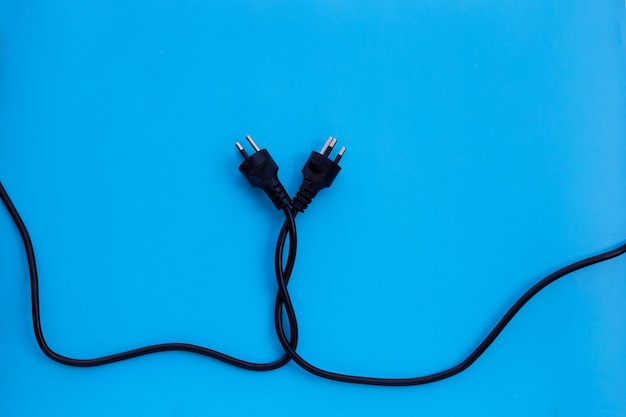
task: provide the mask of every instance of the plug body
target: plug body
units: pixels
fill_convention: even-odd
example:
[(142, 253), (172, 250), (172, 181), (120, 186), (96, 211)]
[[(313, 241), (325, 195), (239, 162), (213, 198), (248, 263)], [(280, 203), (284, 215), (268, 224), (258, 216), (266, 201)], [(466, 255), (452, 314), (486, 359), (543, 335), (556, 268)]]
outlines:
[(329, 137), (320, 153), (313, 151), (302, 170), (304, 178), (302, 184), (293, 201), (293, 207), (300, 212), (304, 212), (313, 199), (322, 189), (330, 187), (333, 182), (341, 170), (341, 168), (338, 164), (347, 148), (343, 146), (333, 161), (329, 157), (337, 141), (335, 138)]
[(281, 210), (290, 205), (291, 200), (283, 185), (278, 178), (278, 166), (266, 149), (259, 149), (250, 136), (245, 137), (250, 143), (256, 152), (249, 156), (240, 143), (235, 144), (244, 158), (244, 160), (239, 167), (239, 170), (242, 174), (250, 183), (254, 187), (260, 188), (265, 192), (277, 209)]

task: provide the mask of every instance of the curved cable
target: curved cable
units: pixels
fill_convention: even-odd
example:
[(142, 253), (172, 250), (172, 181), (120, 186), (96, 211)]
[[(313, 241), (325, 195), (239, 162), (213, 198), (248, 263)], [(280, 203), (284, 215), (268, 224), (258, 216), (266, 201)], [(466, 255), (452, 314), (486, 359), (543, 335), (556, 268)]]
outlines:
[[(0, 183), (0, 196), (18, 230), (24, 245), (30, 277), (31, 291), (32, 321), (36, 340), (42, 352), (51, 359), (62, 364), (77, 367), (94, 367), (121, 361), (158, 352), (173, 351), (185, 351), (213, 358), (231, 365), (241, 368), (254, 371), (270, 371), (284, 366), (291, 359), (287, 354), (279, 359), (268, 363), (258, 363), (242, 360), (208, 348), (188, 343), (166, 343), (147, 346), (115, 354), (89, 359), (77, 359), (62, 355), (56, 352), (47, 344), (41, 324), (38, 279), (38, 273), (33, 245), (27, 229), (25, 225), (2, 183)], [(284, 272), (283, 276), (285, 285), (293, 268), (297, 247), (297, 239), (293, 217), (290, 210), (285, 210), (287, 231), (289, 236), (288, 268)], [(293, 314), (294, 321), (290, 323), (290, 331), (291, 337), (288, 343), (292, 349), (296, 348), (298, 336), (297, 323)], [(278, 299), (276, 305), (280, 305)]]
[[(167, 343), (148, 346), (124, 352), (92, 359), (75, 359), (57, 353), (48, 346), (41, 327), (39, 301), (38, 276), (33, 246), (25, 225), (2, 184), (0, 182), (0, 196), (16, 226), (24, 243), (30, 276), (33, 328), (38, 345), (44, 354), (53, 360), (66, 365), (81, 367), (90, 367), (103, 365), (153, 353), (168, 351), (185, 351), (210, 357), (241, 368), (257, 371), (267, 371), (279, 368), (293, 359), (300, 367), (317, 376), (341, 382), (373, 385), (396, 386), (418, 385), (430, 383), (451, 377), (469, 368), (488, 348), (513, 318), (529, 300), (551, 283), (573, 272), (600, 262), (606, 261), (626, 253), (626, 244), (612, 250), (580, 261), (565, 267), (547, 276), (532, 287), (517, 300), (480, 344), (460, 363), (445, 370), (428, 375), (408, 378), (381, 378), (349, 375), (327, 371), (310, 364), (296, 352), (298, 336), (297, 317), (287, 287), (295, 262), (297, 247), (297, 237), (295, 221), (296, 211), (288, 208), (283, 209), (285, 216), (285, 221), (279, 234), (275, 254), (275, 268), (278, 290), (274, 314), (276, 333), (286, 355), (275, 361), (268, 363), (257, 363), (241, 360), (214, 350), (186, 343)], [(283, 256), (288, 236), (289, 237), (288, 258), (283, 268)], [(285, 325), (283, 321), (283, 310), (287, 317), (290, 337), (286, 335)]]
[[(451, 377), (467, 369), (481, 356), (528, 301), (546, 287), (557, 280), (571, 273), (598, 263), (609, 260), (626, 253), (626, 244), (615, 249), (577, 262), (560, 269), (544, 278), (533, 286), (520, 297), (504, 315), (486, 337), (466, 358), (456, 365), (445, 370), (424, 376), (404, 378), (382, 378), (350, 375), (327, 371), (311, 364), (296, 352), (289, 344), (283, 326), (282, 315), (275, 315), (275, 326), (277, 335), (282, 346), (295, 363), (305, 370), (319, 377), (346, 383), (386, 386), (410, 386), (427, 384)], [(285, 310), (290, 321), (295, 321), (295, 313), (287, 287), (282, 267), (283, 261), (283, 254), (286, 236), (285, 230), (286, 224), (280, 234), (275, 253), (275, 269), (279, 291), (279, 296), (283, 303)]]

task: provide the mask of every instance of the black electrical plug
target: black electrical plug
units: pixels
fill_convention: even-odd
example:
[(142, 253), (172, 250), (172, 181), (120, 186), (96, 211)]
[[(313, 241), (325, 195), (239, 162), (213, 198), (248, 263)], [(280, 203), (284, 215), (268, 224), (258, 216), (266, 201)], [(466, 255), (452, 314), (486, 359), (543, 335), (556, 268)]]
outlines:
[(338, 164), (346, 150), (343, 146), (332, 161), (329, 157), (337, 141), (334, 137), (329, 137), (322, 149), (320, 153), (313, 151), (302, 170), (304, 177), (302, 184), (293, 201), (293, 208), (301, 213), (305, 211), (308, 206), (319, 191), (330, 186), (342, 168)]
[(291, 200), (283, 185), (278, 178), (278, 167), (274, 160), (266, 149), (260, 149), (249, 135), (245, 137), (254, 150), (253, 154), (249, 156), (241, 144), (237, 141), (236, 146), (244, 158), (244, 162), (239, 167), (240, 171), (253, 187), (261, 188), (268, 196), (277, 209), (283, 209), (291, 204)]

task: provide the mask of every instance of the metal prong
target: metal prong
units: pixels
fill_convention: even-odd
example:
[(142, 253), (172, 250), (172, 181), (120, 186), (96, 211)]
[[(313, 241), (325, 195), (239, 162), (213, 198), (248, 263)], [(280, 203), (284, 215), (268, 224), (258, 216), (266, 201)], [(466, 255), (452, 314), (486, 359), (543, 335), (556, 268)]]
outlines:
[(328, 139), (324, 145), (320, 153), (325, 156), (328, 156), (332, 150), (332, 148), (336, 143), (336, 138), (335, 140), (332, 136), (328, 138)]
[(240, 152), (244, 158), (244, 159), (248, 159), (249, 156), (243, 147), (239, 142), (235, 142), (237, 143), (235, 144), (237, 148)]
[(346, 150), (346, 148), (345, 146), (341, 148), (336, 157), (334, 161), (335, 164), (339, 163), (339, 162), (343, 156)]
[(246, 135), (246, 139), (257, 153), (258, 151), (259, 153), (260, 149), (251, 137), (250, 135)]
[(329, 157), (333, 149), (337, 142), (337, 139), (333, 137), (329, 145), (328, 144), (328, 148), (324, 154), (324, 156)]

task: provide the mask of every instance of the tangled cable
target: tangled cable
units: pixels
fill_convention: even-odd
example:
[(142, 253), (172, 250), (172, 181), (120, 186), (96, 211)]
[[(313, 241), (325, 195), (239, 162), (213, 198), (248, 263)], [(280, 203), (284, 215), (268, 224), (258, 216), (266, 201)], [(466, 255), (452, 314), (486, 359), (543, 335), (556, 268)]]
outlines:
[[(19, 232), (25, 250), (30, 278), (32, 319), (35, 337), (41, 351), (51, 359), (62, 364), (77, 367), (93, 367), (121, 361), (153, 353), (169, 351), (184, 351), (210, 357), (237, 367), (254, 371), (268, 371), (278, 369), (292, 360), (305, 371), (320, 377), (346, 383), (388, 386), (406, 386), (426, 384), (451, 377), (469, 368), (488, 348), (513, 318), (531, 298), (556, 280), (583, 268), (612, 259), (626, 253), (626, 244), (604, 253), (573, 263), (545, 277), (523, 294), (504, 315), (480, 344), (460, 363), (442, 371), (424, 376), (401, 378), (384, 378), (349, 375), (324, 370), (310, 363), (297, 353), (298, 329), (296, 313), (287, 287), (295, 265), (297, 246), (297, 237), (295, 219), (298, 213), (304, 212), (318, 192), (332, 184), (341, 169), (338, 164), (347, 148), (342, 147), (333, 160), (329, 158), (337, 142), (333, 137), (329, 138), (320, 152), (312, 152), (302, 170), (304, 178), (301, 187), (292, 201), (278, 178), (278, 167), (266, 149), (260, 149), (249, 135), (245, 137), (255, 151), (250, 156), (238, 141), (236, 145), (244, 159), (239, 169), (252, 186), (260, 188), (266, 193), (277, 209), (283, 212), (285, 220), (278, 236), (275, 253), (274, 266), (278, 290), (274, 311), (275, 333), (285, 353), (280, 359), (265, 363), (250, 362), (201, 346), (185, 343), (166, 343), (147, 346), (101, 357), (86, 359), (77, 359), (62, 355), (50, 348), (45, 339), (41, 324), (39, 300), (38, 273), (33, 245), (28, 230), (3, 185), (0, 182), (0, 197)], [(284, 253), (287, 246), (287, 258), (285, 262)], [(287, 318), (287, 324), (283, 319), (283, 313)]]

